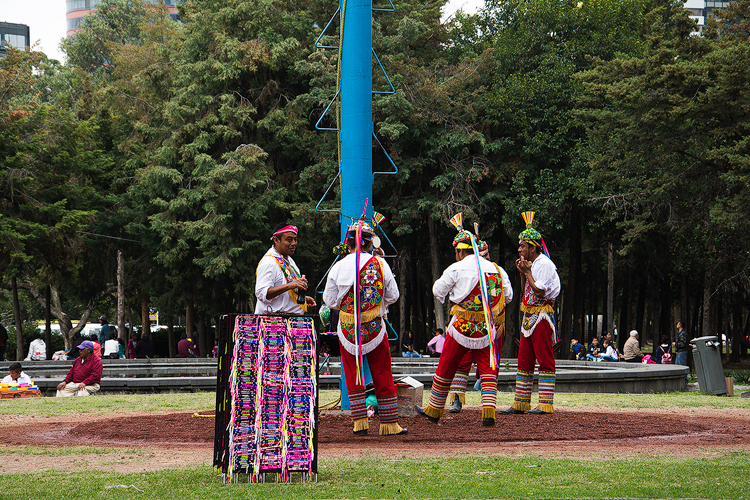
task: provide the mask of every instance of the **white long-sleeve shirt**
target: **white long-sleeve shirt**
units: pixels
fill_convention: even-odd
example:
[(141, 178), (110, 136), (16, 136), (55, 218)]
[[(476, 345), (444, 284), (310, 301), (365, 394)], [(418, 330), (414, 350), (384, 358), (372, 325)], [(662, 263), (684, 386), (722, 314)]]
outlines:
[(33, 385), (33, 381), (26, 373), (22, 371), (18, 379), (14, 380), (10, 374), (4, 377), (0, 383), (6, 384), (11, 383), (25, 384)]
[[(453, 264), (447, 268), (433, 286), (433, 294), (439, 301), (444, 303), (447, 295), (451, 302), (457, 304), (467, 297), (476, 286), (479, 280), (476, 257), (472, 254)], [(506, 306), (513, 298), (513, 292), (508, 275), (502, 267), (498, 266), (501, 275)], [(497, 274), (497, 269), (491, 261), (480, 257), (481, 270), (486, 274)]]
[(531, 273), (536, 286), (540, 289), (545, 291), (544, 299), (555, 300), (559, 295), (561, 288), (560, 280), (554, 263), (544, 254), (540, 254), (531, 264)]
[[(360, 265), (358, 270), (356, 266), (356, 255), (352, 253), (348, 254), (333, 266), (329, 273), (323, 296), (323, 300), (330, 309), (340, 310), (341, 304), (359, 277), (359, 272), (371, 258), (371, 254), (363, 252), (360, 255)], [(380, 308), (379, 317), (384, 318), (387, 314), (387, 307), (397, 301), (400, 295), (394, 276), (387, 262), (381, 257), (380, 261), (383, 278), (383, 297)], [(381, 319), (381, 328), (377, 336), (362, 346), (362, 353), (367, 354), (376, 348), (382, 342), (386, 332), (385, 322)], [(337, 334), (342, 347), (353, 356), (356, 352), (355, 345), (348, 340), (342, 330), (340, 321), (337, 327)]]
[[(447, 268), (433, 286), (433, 294), (440, 302), (444, 302), (447, 295), (451, 302), (457, 304), (464, 300), (474, 289), (479, 281), (477, 266), (477, 259), (474, 254), (470, 254)], [(508, 275), (503, 268), (479, 256), (479, 263), (481, 271), (486, 274), (497, 274), (499, 268), (506, 305), (513, 300), (513, 292)], [(455, 315), (451, 320), (446, 333), (464, 347), (471, 349), (481, 349), (489, 345), (489, 337), (467, 338), (455, 329), (454, 324), (456, 320)]]
[(40, 338), (34, 340), (30, 343), (29, 352), (25, 360), (46, 360), (46, 345), (44, 341)]
[[(339, 310), (341, 303), (358, 278), (359, 273), (355, 272), (356, 258), (355, 254), (350, 253), (335, 264), (329, 273), (323, 296), (323, 300), (329, 308)], [(400, 295), (394, 276), (388, 264), (384, 259), (380, 259), (383, 276), (384, 291), (381, 306), (381, 318), (385, 313), (388, 306), (396, 302)], [(360, 256), (360, 271), (373, 255), (368, 253), (362, 252)]]
[[(267, 298), (268, 288), (280, 286), (287, 284), (287, 280), (284, 274), (279, 267), (275, 257), (282, 257), (272, 246), (266, 253), (259, 263), (256, 274), (256, 280), (255, 293), (257, 300), (255, 314), (266, 314), (270, 312), (278, 312), (303, 315), (305, 313), (301, 307), (292, 299), (287, 291), (271, 299)], [(299, 269), (293, 259), (290, 256), (286, 258), (290, 265), (299, 273)]]

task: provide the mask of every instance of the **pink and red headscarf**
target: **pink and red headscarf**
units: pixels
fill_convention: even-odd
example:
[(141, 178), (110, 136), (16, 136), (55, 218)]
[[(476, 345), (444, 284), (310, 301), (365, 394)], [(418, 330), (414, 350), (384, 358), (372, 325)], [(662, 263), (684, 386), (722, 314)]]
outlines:
[(272, 234), (271, 241), (275, 237), (280, 235), (284, 233), (291, 232), (295, 234), (295, 236), (298, 232), (298, 228), (296, 226), (289, 224), (279, 229)]

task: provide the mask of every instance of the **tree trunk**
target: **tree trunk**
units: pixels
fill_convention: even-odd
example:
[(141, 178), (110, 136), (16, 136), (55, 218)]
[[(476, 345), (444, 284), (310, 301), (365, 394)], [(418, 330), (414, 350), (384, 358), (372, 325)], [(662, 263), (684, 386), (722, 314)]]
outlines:
[(169, 357), (174, 359), (177, 355), (176, 346), (174, 331), (174, 319), (173, 314), (169, 313), (167, 317), (167, 326), (169, 349)]
[(702, 326), (702, 336), (713, 335), (711, 328), (711, 291), (712, 279), (710, 270), (707, 266), (704, 276), (703, 299), (702, 313), (703, 317)]
[(642, 281), (639, 285), (638, 292), (638, 296), (636, 310), (636, 315), (634, 329), (638, 331), (641, 339), (645, 342), (647, 338), (646, 332), (644, 329), (644, 322), (646, 299), (646, 282)]
[(740, 362), (740, 352), (742, 344), (741, 342), (742, 336), (741, 334), (742, 330), (742, 306), (739, 300), (735, 299), (732, 304), (733, 310), (732, 314), (731, 345), (732, 345), (731, 349), (730, 362), (735, 363)]
[(141, 324), (142, 328), (141, 331), (143, 333), (148, 333), (150, 337), (149, 301), (146, 294), (142, 291), (141, 302)]
[[(436, 222), (432, 217), (428, 217), (428, 225), (430, 246), (430, 250), (432, 277), (432, 283), (436, 282), (441, 277), (441, 269), (439, 255), (440, 255), (438, 247)], [(434, 312), (435, 321), (438, 328), (445, 328), (446, 323), (444, 306), (438, 299), (433, 296)]]
[(46, 352), (47, 356), (46, 360), (51, 360), (52, 354), (53, 354), (51, 346), (51, 287), (49, 284), (46, 289), (45, 300), (45, 328), (46, 326), (45, 335), (45, 341), (47, 345), (47, 349)]
[(606, 332), (613, 332), (614, 328), (614, 244), (609, 242), (608, 249), (608, 262), (607, 285), (606, 327), (605, 325)]
[[(407, 324), (407, 266), (408, 254), (405, 252), (401, 252), (398, 257), (398, 283), (400, 295), (399, 300), (399, 348), (402, 349), (402, 340), (406, 332), (410, 328)], [(412, 342), (414, 342), (414, 338), (412, 335)]]
[(195, 313), (193, 301), (191, 296), (186, 296), (186, 333), (188, 338), (194, 339), (195, 331)]
[(670, 281), (669, 277), (664, 273), (661, 280), (661, 288), (660, 299), (661, 305), (659, 327), (657, 335), (660, 341), (661, 336), (664, 335), (671, 339), (672, 335), (671, 334), (672, 329), (670, 328), (671, 320), (670, 314), (672, 299)]
[(632, 277), (630, 273), (626, 273), (627, 277), (622, 281), (624, 282), (623, 287), (620, 306), (619, 329), (617, 339), (618, 349), (622, 352), (625, 342), (629, 336), (630, 308), (630, 293)]
[(18, 289), (16, 276), (11, 278), (12, 294), (13, 310), (16, 333), (16, 361), (20, 361), (24, 359), (24, 350), (23, 329), (20, 306), (18, 295)]
[(123, 340), (124, 340), (126, 345), (128, 339), (125, 330), (125, 287), (124, 283), (125, 279), (124, 272), (124, 263), (123, 252), (120, 248), (117, 253), (117, 323), (118, 337)]
[(680, 318), (676, 321), (679, 321), (686, 332), (690, 333), (689, 291), (689, 278), (687, 273), (682, 273), (681, 280), (681, 287), (680, 310)]

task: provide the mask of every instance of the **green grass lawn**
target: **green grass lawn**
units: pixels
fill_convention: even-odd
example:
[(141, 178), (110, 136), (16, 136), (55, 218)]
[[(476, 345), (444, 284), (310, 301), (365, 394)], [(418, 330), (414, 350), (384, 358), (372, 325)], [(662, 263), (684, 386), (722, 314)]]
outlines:
[[(373, 456), (351, 459), (324, 459), (320, 461), (318, 482), (313, 484), (223, 484), (215, 469), (206, 464), (186, 469), (124, 474), (95, 471), (73, 474), (63, 471), (50, 471), (0, 475), (0, 500), (45, 499), (203, 499), (257, 498), (280, 499), (327, 498), (331, 499), (384, 498), (750, 498), (750, 452), (714, 449), (708, 458), (686, 458), (664, 455), (601, 456), (583, 453), (577, 458), (540, 457), (529, 454), (494, 456), (471, 454), (455, 457), (410, 458)], [(210, 393), (130, 395), (101, 395), (89, 398), (46, 398), (4, 401), (0, 405), (0, 423), (5, 415), (72, 416), (79, 414), (99, 415), (118, 412), (176, 411), (202, 411), (214, 409), (215, 396)], [(642, 395), (556, 394), (556, 407), (572, 411), (592, 406), (615, 409), (628, 408), (658, 411), (667, 408), (749, 408), (749, 399), (720, 397), (693, 392)], [(45, 456), (59, 457), (112, 452), (114, 448), (93, 449), (85, 446), (70, 448), (48, 448), (44, 446), (19, 446), (0, 449), (0, 462), (20, 457), (32, 463)], [(321, 391), (321, 404), (337, 400), (338, 391)], [(511, 403), (512, 394), (500, 393), (498, 401), (499, 408)], [(479, 392), (469, 392), (468, 405), (479, 405)], [(138, 487), (123, 489), (118, 485)]]
[[(210, 467), (204, 466), (181, 470), (164, 470), (151, 473), (123, 474), (93, 472), (87, 475), (52, 472), (7, 475), (0, 477), (0, 499), (16, 499), (81, 500), (94, 498), (121, 499), (258, 499), (453, 498), (748, 498), (747, 466), (750, 461), (750, 455), (743, 452), (702, 459), (676, 459), (668, 456), (624, 460), (605, 457), (581, 460), (521, 456), (412, 459), (392, 459), (324, 460), (320, 462), (318, 482), (309, 484), (223, 484), (219, 475)], [(125, 489), (117, 485), (136, 486)]]

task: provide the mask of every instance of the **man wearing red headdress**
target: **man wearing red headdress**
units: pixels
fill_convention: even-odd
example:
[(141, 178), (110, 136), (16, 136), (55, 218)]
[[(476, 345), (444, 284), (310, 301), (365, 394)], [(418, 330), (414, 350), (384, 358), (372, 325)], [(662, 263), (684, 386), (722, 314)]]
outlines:
[[(349, 227), (347, 234), (348, 253), (330, 269), (323, 296), (323, 300), (330, 309), (340, 311), (337, 332), (341, 350), (342, 367), (344, 371), (355, 435), (367, 435), (369, 427), (366, 404), (366, 396), (361, 373), (358, 378), (358, 362), (362, 365), (365, 355), (371, 372), (377, 402), (380, 421), (379, 435), (407, 434), (407, 430), (400, 427), (398, 420), (397, 392), (393, 379), (390, 351), (384, 318), (387, 314), (387, 308), (399, 299), (399, 291), (391, 270), (385, 260), (371, 253), (374, 233), (369, 224), (360, 221)], [(358, 320), (360, 325), (358, 339), (356, 325)], [(358, 289), (358, 300), (354, 300)]]
[[(428, 405), (423, 408), (416, 406), (416, 411), (436, 424), (442, 416), (447, 396), (456, 371), (467, 353), (472, 353), (477, 365), (477, 374), (480, 380), (482, 397), (482, 426), (491, 426), (495, 424), (495, 414), (497, 391), (497, 366), (491, 366), (490, 341), (484, 310), (485, 304), (490, 311), (495, 327), (497, 339), (502, 338), (504, 331), (505, 305), (512, 300), (513, 294), (507, 274), (500, 266), (480, 256), (475, 255), (472, 234), (463, 229), (460, 213), (453, 222), (459, 231), (453, 242), (456, 262), (447, 268), (433, 286), (433, 295), (443, 303), (448, 296), (453, 305), (451, 309), (452, 316), (443, 350), (433, 381)], [(489, 300), (489, 305), (482, 302), (479, 271), (485, 276)]]
[(313, 297), (306, 297), (298, 302), (298, 294), (307, 290), (308, 284), (306, 277), (300, 273), (299, 269), (292, 258), (297, 246), (297, 227), (285, 222), (279, 224), (274, 228), (271, 238), (272, 246), (259, 262), (256, 272), (256, 279), (255, 294), (257, 299), (255, 314), (283, 313), (304, 315), (310, 306), (316, 306)]
[[(554, 301), (559, 294), (561, 286), (556, 267), (550, 259), (540, 233), (531, 226), (535, 212), (524, 212), (523, 216), (526, 223), (526, 229), (519, 234), (518, 258), (515, 265), (520, 273), (524, 292), (520, 308), (523, 314), (521, 329), (514, 402), (510, 408), (498, 412), (502, 414), (553, 414), (553, 402), (556, 375), (555, 360), (553, 356), (553, 345), (556, 339), (554, 320), (552, 316)], [(539, 364), (539, 403), (536, 408), (531, 409), (531, 397), (534, 371), (537, 360)]]

